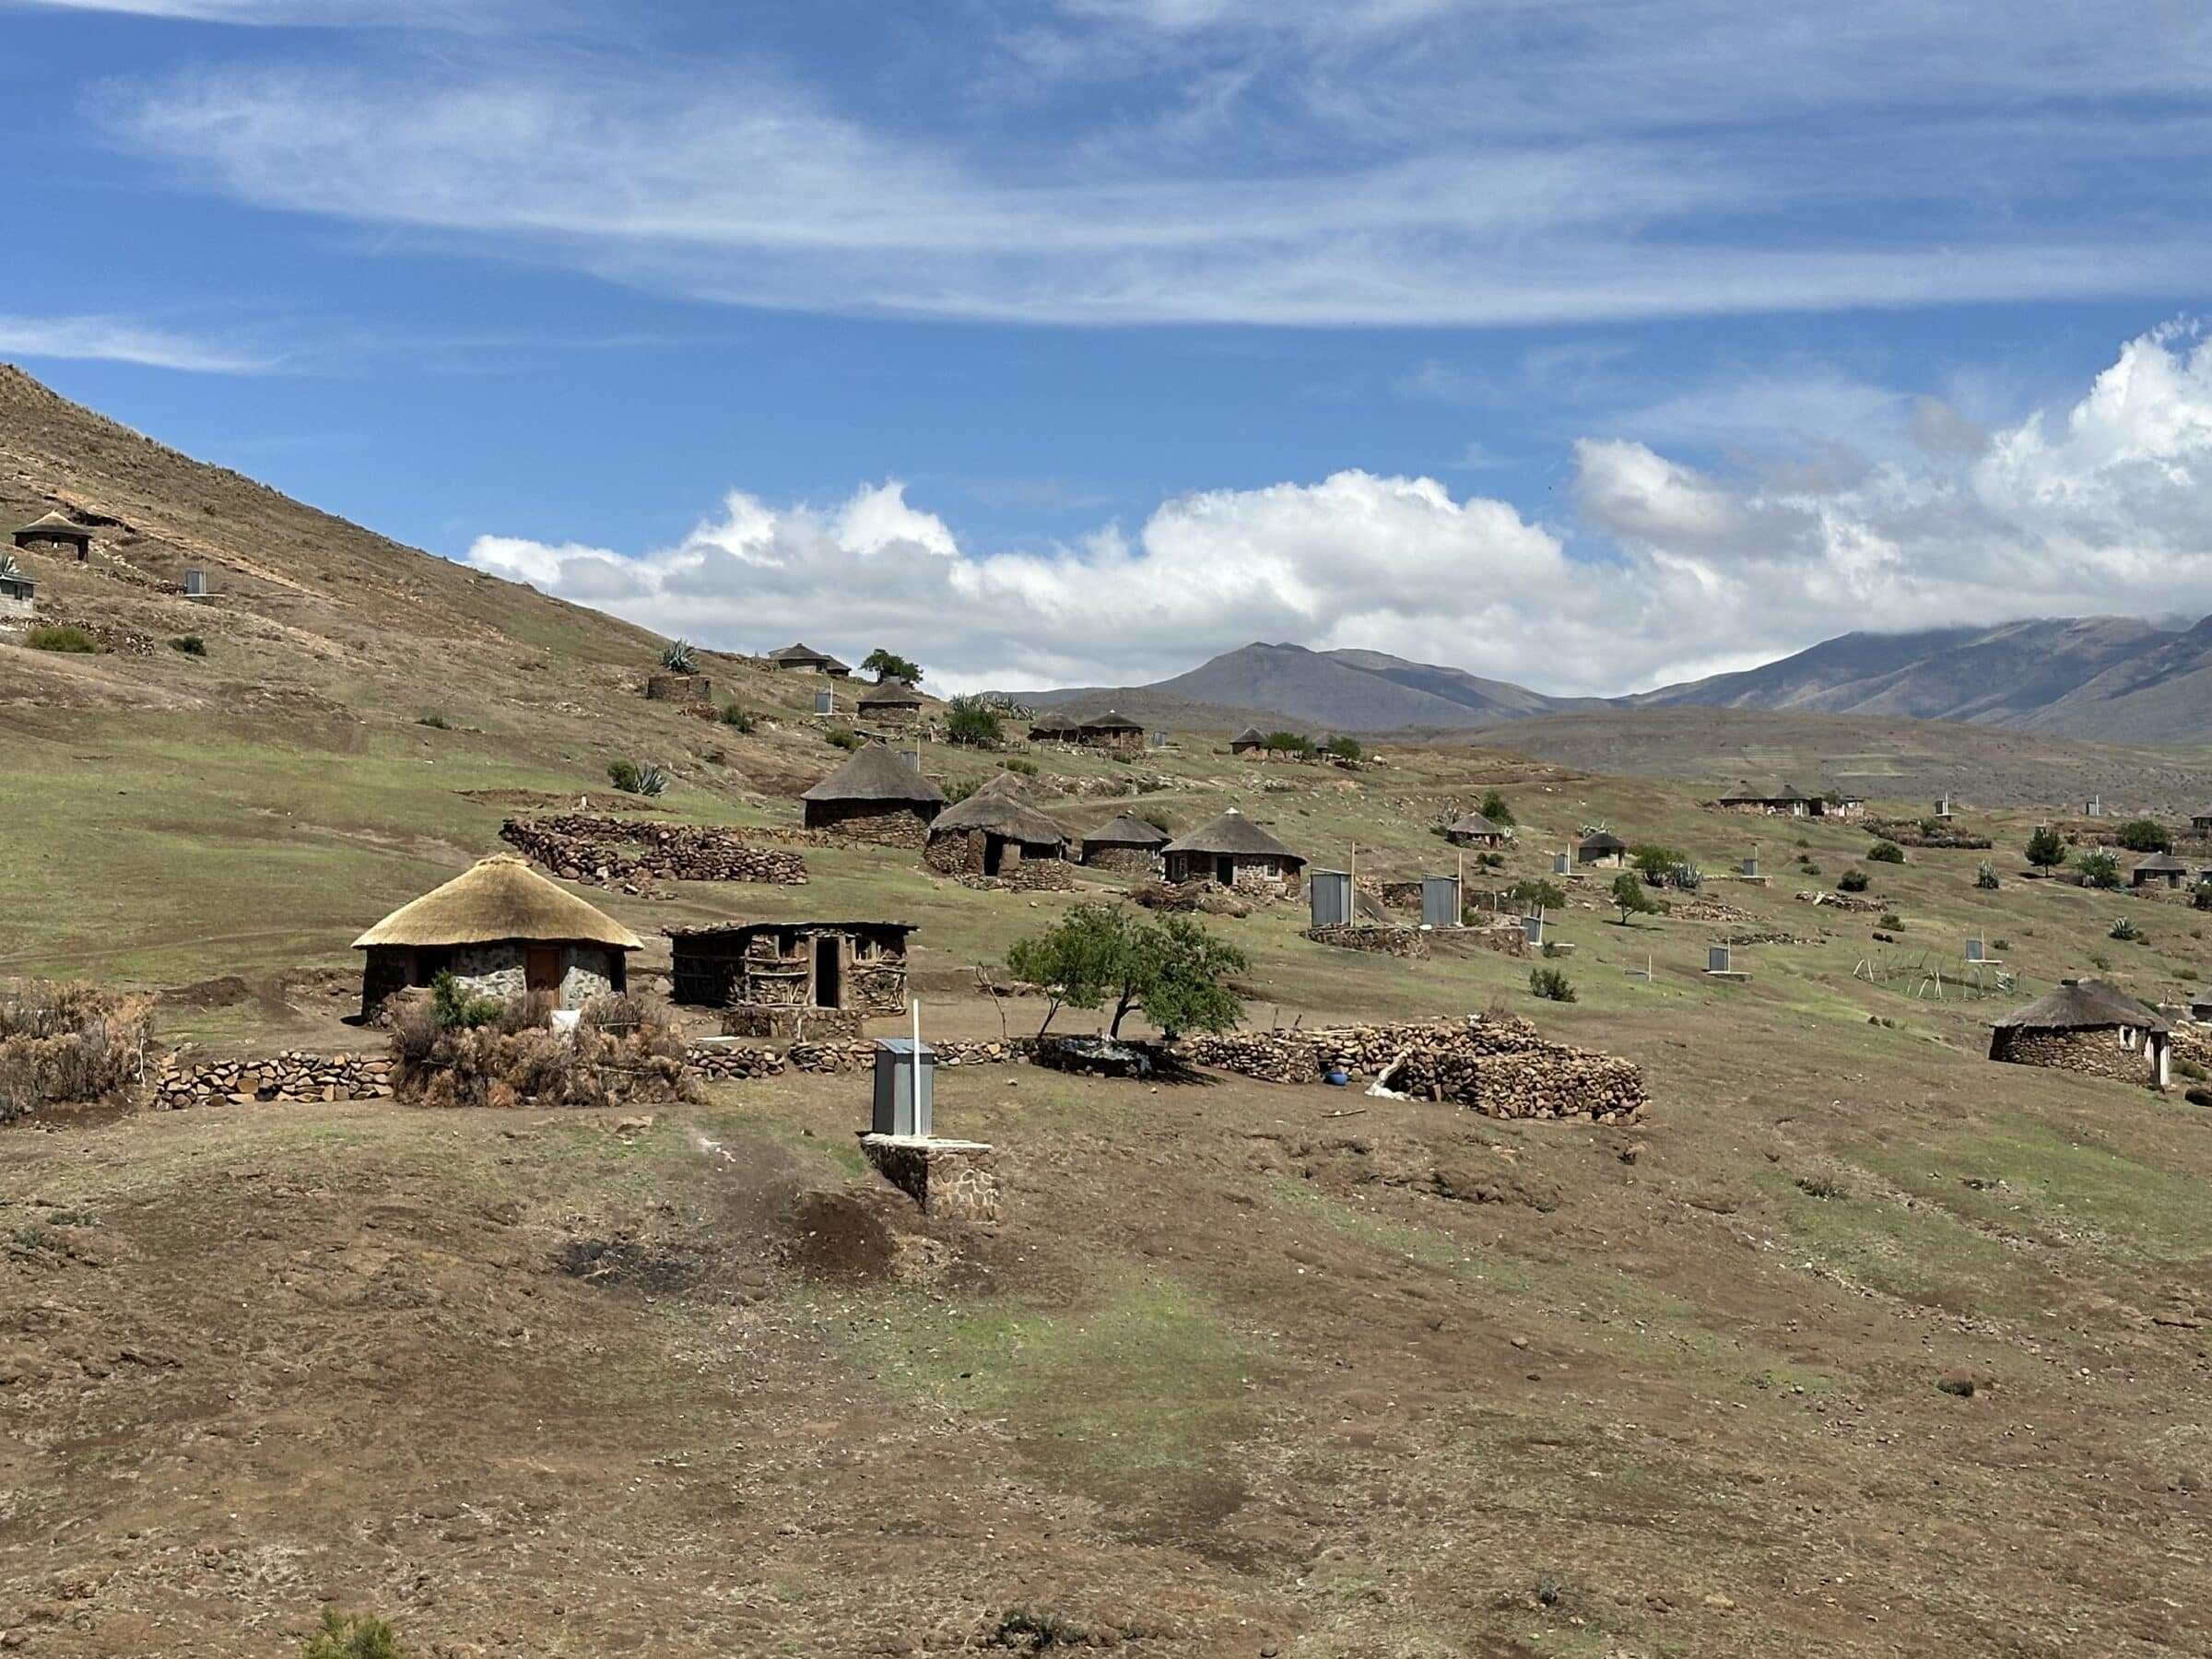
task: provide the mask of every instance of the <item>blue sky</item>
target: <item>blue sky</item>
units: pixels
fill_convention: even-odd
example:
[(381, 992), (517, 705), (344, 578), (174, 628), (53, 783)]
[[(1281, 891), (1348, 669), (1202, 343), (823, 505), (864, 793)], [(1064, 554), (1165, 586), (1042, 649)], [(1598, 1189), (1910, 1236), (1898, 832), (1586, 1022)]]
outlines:
[(1820, 11), (1746, 0), (979, 0), (905, 6), (556, 0), (0, 0), (5, 57), (51, 107), (14, 124), (0, 174), (12, 225), (69, 255), (11, 259), (0, 282), (0, 354), (119, 419), (401, 538), (722, 645), (905, 645), (944, 686), (1147, 679), (1256, 637), (1383, 648), (1564, 691), (1615, 691), (1760, 659), (1838, 631), (2093, 611), (2161, 615), (2212, 609), (2212, 364), (2194, 326), (2206, 289), (2212, 14), (2156, 0), (2081, 6), (1877, 0)]

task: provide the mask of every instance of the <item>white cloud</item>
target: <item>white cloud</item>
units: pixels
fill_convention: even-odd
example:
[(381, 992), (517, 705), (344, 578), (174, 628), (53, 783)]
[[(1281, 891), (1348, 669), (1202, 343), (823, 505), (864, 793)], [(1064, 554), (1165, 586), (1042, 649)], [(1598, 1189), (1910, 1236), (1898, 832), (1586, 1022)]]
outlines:
[(132, 17), (196, 22), (256, 26), (349, 27), (365, 24), (458, 27), (511, 9), (505, 0), (0, 0), (0, 11), (12, 6), (26, 8), (118, 14)]
[(185, 371), (234, 373), (254, 372), (271, 367), (268, 359), (232, 347), (122, 318), (105, 316), (38, 317), (0, 313), (0, 356), (61, 359), (101, 359)]
[(1559, 529), (1530, 522), (1507, 502), (1453, 494), (1433, 479), (1345, 471), (1313, 483), (1200, 492), (1162, 502), (1133, 537), (1112, 524), (1050, 552), (976, 552), (894, 481), (863, 488), (836, 508), (776, 507), (737, 491), (676, 547), (636, 553), (484, 535), (468, 561), (672, 632), (737, 649), (770, 649), (795, 638), (853, 654), (884, 643), (922, 660), (943, 688), (1135, 682), (1168, 676), (1255, 638), (1381, 649), (1563, 693), (1615, 693), (1766, 659), (1851, 629), (1901, 630), (2056, 614), (2212, 612), (2212, 342), (2168, 331), (2132, 341), (2063, 418), (2033, 418), (1973, 443), (1939, 445), (1864, 466), (1846, 480), (1730, 479), (1685, 465), (1632, 439), (1586, 440), (1576, 447), (1577, 531), (1602, 543), (1599, 557), (1571, 556)]

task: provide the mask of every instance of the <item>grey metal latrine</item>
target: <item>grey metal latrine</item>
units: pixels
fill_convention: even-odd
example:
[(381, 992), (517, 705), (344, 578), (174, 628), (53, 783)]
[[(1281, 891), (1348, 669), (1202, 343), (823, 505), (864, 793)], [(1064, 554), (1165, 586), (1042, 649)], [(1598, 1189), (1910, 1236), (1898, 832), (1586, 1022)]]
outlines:
[(912, 1039), (880, 1039), (876, 1041), (872, 1128), (875, 1134), (927, 1138), (932, 1135), (935, 1051)]
[(1424, 877), (1421, 888), (1421, 926), (1429, 928), (1453, 928), (1462, 925), (1461, 884), (1455, 876)]
[(1312, 926), (1315, 928), (1347, 925), (1352, 920), (1352, 881), (1348, 872), (1331, 870), (1315, 870), (1309, 878)]

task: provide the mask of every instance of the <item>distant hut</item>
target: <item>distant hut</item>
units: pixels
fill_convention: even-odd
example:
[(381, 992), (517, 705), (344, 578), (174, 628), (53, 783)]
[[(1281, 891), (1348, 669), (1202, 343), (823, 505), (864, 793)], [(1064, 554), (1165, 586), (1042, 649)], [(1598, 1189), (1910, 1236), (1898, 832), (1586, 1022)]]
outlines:
[(1205, 827), (1170, 842), (1163, 850), (1167, 880), (1177, 883), (1207, 878), (1229, 888), (1266, 892), (1295, 891), (1306, 861), (1232, 806)]
[[(1069, 878), (1064, 863), (1068, 838), (1057, 823), (1030, 804), (1010, 774), (1002, 772), (943, 812), (931, 823), (924, 856), (927, 866), (945, 875), (968, 875), (1019, 880), (1023, 886), (1065, 886)], [(1034, 864), (1049, 867), (1039, 870), (1024, 870)]]
[(1607, 831), (1599, 830), (1584, 838), (1576, 845), (1575, 861), (1579, 865), (1614, 867), (1620, 866), (1625, 861), (1629, 847), (1624, 841)]
[(1139, 750), (1145, 746), (1146, 727), (1112, 711), (1097, 719), (1076, 720), (1065, 716), (1044, 716), (1034, 721), (1029, 732), (1030, 740), (1120, 751)]
[(2156, 853), (2143, 858), (2133, 866), (2131, 873), (2131, 887), (2139, 888), (2163, 880), (2169, 888), (2180, 888), (2188, 877), (2189, 865), (2171, 853)]
[(2191, 818), (2192, 830), (2200, 834), (2212, 834), (2212, 811), (2194, 813)]
[(1265, 745), (1265, 735), (1255, 726), (1249, 726), (1230, 738), (1230, 748), (1232, 755), (1242, 755), (1264, 749)]
[(1493, 847), (1502, 844), (1507, 838), (1506, 831), (1478, 812), (1470, 812), (1448, 825), (1445, 830), (1446, 839), (1453, 845)]
[(915, 927), (901, 922), (810, 922), (710, 924), (672, 928), (672, 1001), (724, 1010), (729, 1034), (759, 1038), (857, 1034), (866, 1015), (899, 1015), (908, 1005), (908, 938)]
[(1171, 839), (1167, 832), (1132, 811), (1124, 811), (1085, 836), (1081, 842), (1082, 861), (1087, 867), (1147, 873), (1158, 871), (1162, 865), (1162, 851)]
[(545, 991), (562, 1007), (578, 1007), (595, 995), (627, 987), (626, 953), (642, 947), (640, 940), (619, 923), (534, 871), (519, 857), (502, 853), (485, 859), (462, 875), (394, 912), (359, 936), (352, 947), (365, 952), (362, 1012), (369, 1017), (400, 990), (429, 985), (443, 971), (478, 994), (507, 996)]
[(779, 670), (807, 671), (818, 672), (835, 677), (848, 677), (851, 672), (850, 668), (836, 658), (800, 643), (770, 653), (768, 660)]
[(2161, 1015), (2102, 980), (2065, 981), (2044, 996), (1994, 1021), (1989, 1056), (1994, 1061), (2066, 1069), (2163, 1088), (2171, 1082), (2171, 1025)]
[(35, 613), (36, 581), (22, 571), (11, 559), (0, 559), (0, 616), (29, 616)]
[(802, 794), (805, 825), (884, 844), (919, 847), (925, 841), (928, 827), (944, 808), (946, 798), (941, 788), (888, 747), (874, 743), (858, 749), (845, 763)]
[(88, 559), (92, 535), (90, 528), (79, 524), (58, 512), (49, 512), (13, 532), (13, 545), (18, 548), (60, 554), (72, 553), (80, 563)]
[(915, 722), (923, 706), (923, 697), (907, 680), (888, 677), (863, 693), (857, 700), (857, 711), (862, 717), (894, 725), (909, 725)]

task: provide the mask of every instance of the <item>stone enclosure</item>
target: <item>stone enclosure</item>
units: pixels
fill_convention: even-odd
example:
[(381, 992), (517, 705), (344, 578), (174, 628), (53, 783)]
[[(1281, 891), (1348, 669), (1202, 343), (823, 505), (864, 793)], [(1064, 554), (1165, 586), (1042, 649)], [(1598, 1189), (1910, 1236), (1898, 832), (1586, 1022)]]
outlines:
[(571, 813), (507, 818), (500, 838), (553, 874), (569, 880), (602, 885), (646, 877), (677, 880), (755, 882), (775, 885), (803, 885), (808, 879), (804, 857), (794, 852), (752, 844), (742, 831), (717, 826), (640, 822), (608, 815)]

